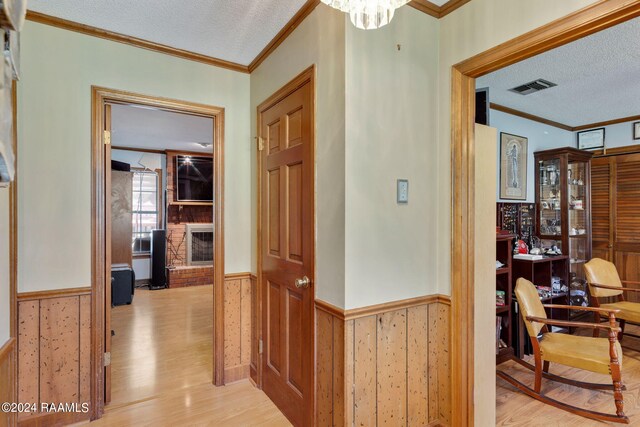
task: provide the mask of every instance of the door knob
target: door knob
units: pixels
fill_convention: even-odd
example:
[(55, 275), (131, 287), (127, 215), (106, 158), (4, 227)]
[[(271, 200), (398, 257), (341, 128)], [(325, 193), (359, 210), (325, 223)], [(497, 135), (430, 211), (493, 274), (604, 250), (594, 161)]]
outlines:
[(301, 277), (303, 278), (297, 278), (295, 281), (295, 286), (300, 289), (304, 288), (308, 288), (311, 282), (311, 280), (306, 276)]

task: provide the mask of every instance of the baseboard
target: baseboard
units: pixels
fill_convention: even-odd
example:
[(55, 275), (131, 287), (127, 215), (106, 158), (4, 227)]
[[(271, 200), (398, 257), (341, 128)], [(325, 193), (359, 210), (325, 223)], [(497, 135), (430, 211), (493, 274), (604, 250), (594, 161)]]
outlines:
[(250, 376), (250, 365), (245, 365), (243, 366), (238, 366), (230, 368), (226, 368), (224, 372), (224, 381), (225, 385), (249, 378)]

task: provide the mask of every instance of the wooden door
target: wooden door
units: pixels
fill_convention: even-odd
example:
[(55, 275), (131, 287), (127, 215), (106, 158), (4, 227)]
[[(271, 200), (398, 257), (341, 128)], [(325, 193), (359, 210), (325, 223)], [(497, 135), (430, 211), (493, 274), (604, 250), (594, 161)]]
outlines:
[(613, 157), (593, 158), (591, 168), (591, 180), (592, 210), (591, 214), (592, 222), (592, 257), (602, 258), (611, 261), (613, 258), (613, 228), (610, 223), (613, 216), (613, 205), (611, 196), (614, 192), (615, 188), (611, 188), (612, 179), (611, 170), (613, 166), (610, 164), (613, 159)]
[[(592, 223), (598, 226), (599, 232), (597, 247), (594, 233), (594, 255), (614, 262), (622, 280), (640, 281), (640, 154), (636, 153), (593, 159), (592, 184), (598, 179), (600, 190), (592, 192), (592, 197), (594, 208)], [(628, 298), (636, 301), (640, 300), (634, 293), (629, 293)], [(607, 194), (604, 183), (607, 177), (609, 189)], [(604, 207), (607, 202), (609, 207), (608, 219)], [(606, 218), (609, 222), (606, 228)], [(608, 240), (605, 239), (608, 232)]]
[[(112, 263), (111, 232), (112, 217), (111, 210), (111, 147), (110, 143), (111, 135), (111, 105), (105, 104), (104, 108), (105, 114), (104, 121), (105, 127), (103, 135), (104, 148), (105, 152), (104, 158), (105, 184), (105, 210), (105, 270), (104, 274), (105, 280), (104, 286), (105, 292), (105, 323), (104, 338), (105, 336), (104, 349), (105, 353), (108, 354), (110, 360), (111, 348), (111, 267)], [(111, 401), (111, 368), (110, 363), (105, 363), (104, 374), (104, 403), (107, 404)]]
[[(259, 125), (262, 148), (260, 154), (261, 218), (262, 354), (262, 385), (265, 392), (295, 426), (313, 426), (314, 342), (314, 179), (312, 82), (306, 81), (279, 101), (259, 107)], [(295, 282), (305, 278), (310, 279), (308, 284)]]

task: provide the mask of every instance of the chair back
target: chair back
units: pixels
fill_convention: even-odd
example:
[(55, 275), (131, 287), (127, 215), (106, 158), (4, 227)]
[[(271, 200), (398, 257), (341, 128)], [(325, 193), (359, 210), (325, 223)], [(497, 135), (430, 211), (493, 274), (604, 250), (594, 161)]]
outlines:
[(596, 298), (600, 298), (611, 297), (621, 295), (623, 291), (595, 287), (590, 285), (593, 283), (609, 286), (622, 287), (622, 285), (618, 273), (614, 264), (608, 261), (598, 258), (594, 258), (587, 262), (584, 266), (587, 281), (589, 285), (589, 290), (591, 295)]
[(520, 312), (530, 337), (537, 337), (544, 325), (544, 324), (527, 320), (527, 316), (533, 316), (543, 318), (547, 318), (545, 310), (540, 300), (538, 292), (533, 283), (523, 278), (518, 278), (516, 284), (515, 293), (520, 308)]

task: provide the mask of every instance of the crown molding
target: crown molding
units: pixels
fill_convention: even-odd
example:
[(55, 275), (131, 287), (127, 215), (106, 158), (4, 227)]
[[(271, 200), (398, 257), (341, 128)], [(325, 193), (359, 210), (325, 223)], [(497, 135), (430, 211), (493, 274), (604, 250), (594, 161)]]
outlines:
[(490, 103), (490, 109), (498, 111), (515, 116), (534, 121), (547, 125), (562, 129), (568, 131), (574, 131), (573, 127), (557, 122), (514, 109), (498, 104), (494, 103)]
[(248, 69), (250, 73), (254, 71), (272, 52), (276, 50), (279, 45), (287, 38), (320, 3), (320, 0), (307, 0), (302, 7), (277, 34), (271, 41), (256, 57), (249, 65)]
[(25, 19), (35, 22), (87, 35), (121, 43), (169, 55), (210, 65), (245, 73), (249, 73), (248, 66), (193, 52), (164, 45), (135, 37), (129, 36), (60, 18), (28, 10)]
[(409, 3), (409, 5), (416, 9), (436, 18), (440, 19), (449, 14), (470, 1), (472, 0), (451, 0), (441, 6), (439, 6), (427, 0), (414, 0)]

